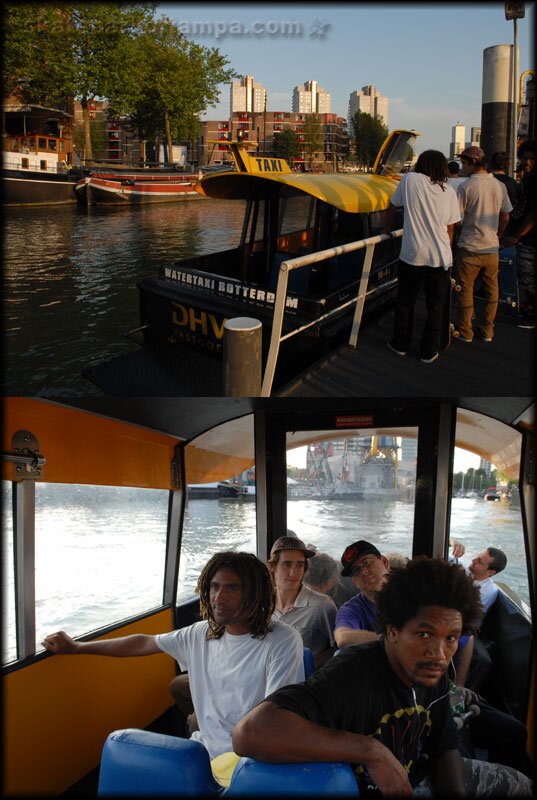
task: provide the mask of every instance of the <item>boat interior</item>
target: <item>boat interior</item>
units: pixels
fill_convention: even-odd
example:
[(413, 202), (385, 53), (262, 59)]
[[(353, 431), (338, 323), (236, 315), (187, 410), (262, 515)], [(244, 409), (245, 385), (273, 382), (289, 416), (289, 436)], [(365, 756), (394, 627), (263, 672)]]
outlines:
[[(199, 603), (194, 591), (179, 602), (185, 568), (199, 544), (183, 533), (188, 485), (222, 481), (255, 466), (256, 490), (252, 551), (266, 561), (273, 541), (288, 527), (287, 453), (303, 444), (351, 434), (398, 435), (410, 430), (417, 439), (416, 488), (408, 555), (447, 556), (450, 535), (454, 447), (461, 447), (490, 460), (504, 474), (519, 480), (521, 544), (527, 578), (527, 603), (506, 586), (487, 623), (494, 669), (487, 690), (499, 707), (527, 724), (529, 753), (534, 747), (535, 654), (531, 622), (535, 609), (535, 447), (534, 402), (531, 397), (359, 398), (280, 398), (94, 397), (58, 399), (7, 397), (4, 406), (3, 447), (3, 487), (8, 499), (4, 520), (13, 533), (5, 552), (13, 567), (5, 589), (13, 611), (3, 661), (4, 706), (3, 723), (4, 796), (97, 796), (102, 750), (113, 731), (137, 731), (149, 736), (164, 734), (178, 738), (175, 711), (167, 687), (178, 666), (165, 655), (126, 659), (52, 656), (40, 646), (43, 582), (55, 587), (58, 607), (68, 584), (84, 571), (84, 553), (79, 553), (78, 568), (69, 571), (62, 560), (42, 559), (48, 547), (56, 554), (53, 531), (45, 549), (41, 530), (46, 486), (76, 496), (85, 486), (96, 492), (122, 489), (143, 495), (155, 489), (162, 494), (162, 534), (157, 567), (145, 586), (134, 584), (130, 612), (122, 608), (113, 586), (102, 587), (97, 572), (91, 596), (79, 601), (92, 612), (83, 625), (67, 630), (83, 641), (139, 633), (154, 634), (186, 626), (199, 618)], [(145, 547), (145, 531), (137, 529), (137, 507), (134, 502), (128, 524), (132, 525), (131, 548)], [(48, 511), (59, 524), (63, 509), (59, 500)], [(151, 776), (155, 765), (140, 758), (139, 769)], [(100, 519), (106, 528), (107, 503), (99, 504)], [(102, 567), (114, 557), (103, 549), (100, 559)], [(93, 547), (99, 548), (99, 531), (94, 531)], [(275, 779), (270, 770), (264, 780)]]

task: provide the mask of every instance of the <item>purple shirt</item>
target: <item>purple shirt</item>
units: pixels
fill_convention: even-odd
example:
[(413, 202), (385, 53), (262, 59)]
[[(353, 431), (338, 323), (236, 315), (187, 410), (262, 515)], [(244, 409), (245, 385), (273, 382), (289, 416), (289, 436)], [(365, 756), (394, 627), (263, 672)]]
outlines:
[[(378, 633), (376, 605), (360, 592), (351, 598), (341, 606), (336, 615), (335, 628), (345, 627), (357, 630), (365, 630)], [(467, 635), (460, 637), (458, 644), (458, 649), (462, 649), (467, 643), (469, 638)]]
[(367, 630), (373, 632), (377, 632), (377, 616), (376, 605), (360, 592), (342, 605), (338, 611), (336, 616), (335, 629), (342, 626), (358, 630)]

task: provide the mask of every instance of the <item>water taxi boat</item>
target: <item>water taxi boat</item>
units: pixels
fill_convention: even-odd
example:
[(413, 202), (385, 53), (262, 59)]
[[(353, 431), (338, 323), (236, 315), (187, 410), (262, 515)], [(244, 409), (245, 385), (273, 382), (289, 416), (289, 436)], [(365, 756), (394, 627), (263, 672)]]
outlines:
[[(176, 670), (173, 661), (163, 654), (144, 658), (58, 657), (44, 651), (39, 643), (52, 625), (86, 641), (97, 638), (169, 631), (191, 624), (199, 616), (199, 603), (184, 570), (193, 560), (198, 570), (215, 551), (223, 548), (221, 539), (207, 540), (200, 526), (186, 536), (184, 522), (187, 485), (227, 480), (256, 465), (255, 529), (246, 545), (237, 533), (237, 549), (249, 549), (265, 560), (278, 533), (287, 528), (288, 499), (286, 460), (288, 449), (345, 436), (415, 436), (416, 445), (414, 513), (403, 547), (404, 554), (447, 556), (450, 534), (459, 513), (452, 497), (454, 447), (462, 447), (491, 461), (502, 474), (518, 479), (520, 494), (520, 541), (512, 546), (521, 557), (527, 603), (504, 582), (486, 623), (493, 668), (483, 696), (527, 725), (529, 754), (534, 753), (535, 663), (531, 625), (536, 611), (535, 578), (535, 404), (531, 397), (359, 398), (318, 398), (308, 403), (281, 398), (46, 398), (8, 397), (4, 401), (3, 452), (4, 543), (5, 564), (3, 684), (3, 796), (97, 796), (102, 752), (113, 731), (136, 738), (138, 757), (119, 775), (115, 787), (139, 795), (208, 796), (196, 783), (196, 767), (170, 757), (165, 765), (151, 745), (163, 735), (173, 751), (187, 740), (172, 735), (174, 711), (167, 687)], [(260, 765), (248, 760), (258, 792), (290, 796), (290, 774), (302, 769), (302, 779), (323, 765)], [(126, 499), (120, 515), (124, 524), (125, 548), (119, 556), (116, 506), (124, 494)], [(58, 531), (68, 518), (75, 521), (72, 538), (59, 542)], [(236, 504), (232, 513), (251, 513), (252, 505)], [(160, 508), (157, 516), (148, 502), (154, 494)], [(388, 551), (392, 534), (385, 535), (382, 546)]]
[(351, 324), (359, 324), (364, 306), (366, 315), (387, 305), (394, 297), (399, 240), (379, 236), (386, 210), (417, 132), (400, 130), (392, 132), (382, 146), (371, 174), (318, 174), (293, 172), (285, 160), (250, 154), (247, 148), (256, 142), (228, 141), (236, 169), (203, 176), (196, 188), (203, 197), (246, 201), (240, 244), (233, 249), (163, 265), (158, 275), (144, 278), (139, 285), (140, 301), (140, 327), (145, 345), (157, 352), (173, 352), (175, 345), (222, 358), (224, 325), (229, 318), (246, 317), (262, 321), (263, 362), (269, 359), (269, 348), (282, 352), (270, 357), (278, 360), (274, 385), (292, 377), (298, 370), (315, 361), (350, 334)]
[(163, 202), (171, 202), (186, 199), (202, 199), (195, 189), (198, 178), (197, 174), (180, 174), (176, 172), (139, 172), (133, 171), (127, 172), (91, 170), (91, 174), (80, 179), (76, 184), (75, 190), (77, 201), (83, 205), (133, 204)]

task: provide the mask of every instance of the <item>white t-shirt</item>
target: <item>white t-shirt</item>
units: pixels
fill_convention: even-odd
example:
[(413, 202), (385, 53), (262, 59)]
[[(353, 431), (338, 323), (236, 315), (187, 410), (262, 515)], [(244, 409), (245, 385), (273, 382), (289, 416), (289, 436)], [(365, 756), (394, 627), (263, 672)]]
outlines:
[(271, 629), (263, 639), (252, 638), (251, 634), (231, 635), (225, 632), (220, 639), (207, 639), (208, 624), (204, 620), (182, 629), (155, 636), (159, 648), (177, 660), (182, 670), (188, 670), (192, 698), (200, 730), (193, 733), (191, 738), (201, 742), (208, 749), (211, 760), (224, 752), (232, 752), (231, 734), (234, 726), (253, 707), (278, 688), (304, 680), (303, 643), (299, 633), (293, 627), (275, 621), (271, 621)]
[(433, 183), (429, 177), (420, 173), (411, 172), (403, 175), (391, 199), (393, 205), (404, 209), (403, 232), (400, 259), (406, 263), (417, 266), (443, 267), (447, 269), (453, 264), (452, 250), (446, 226), (459, 222), (461, 218), (456, 191), (445, 182), (442, 186)]
[(448, 177), (447, 180), (448, 185), (452, 186), (455, 190), (456, 192), (458, 188), (458, 187), (464, 183), (467, 179), (466, 177), (458, 176), (456, 177)]

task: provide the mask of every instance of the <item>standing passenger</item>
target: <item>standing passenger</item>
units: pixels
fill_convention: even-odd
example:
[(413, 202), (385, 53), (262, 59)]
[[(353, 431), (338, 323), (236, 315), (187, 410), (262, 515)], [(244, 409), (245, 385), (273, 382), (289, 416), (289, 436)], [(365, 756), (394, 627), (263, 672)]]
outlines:
[(389, 349), (401, 356), (406, 355), (412, 339), (414, 308), (420, 289), (425, 286), (427, 310), (427, 316), (421, 340), (420, 360), (425, 363), (435, 362), (439, 355), (442, 318), (450, 284), (449, 270), (453, 262), (451, 245), (454, 226), (460, 219), (457, 196), (453, 188), (447, 184), (447, 161), (443, 154), (434, 150), (427, 150), (420, 155), (413, 171), (402, 176), (401, 181), (392, 196), (383, 233), (389, 233), (395, 219), (396, 208), (403, 207), (404, 211), (403, 236), (398, 267), (398, 285), (393, 336), (387, 343)]
[(494, 153), (490, 161), (489, 168), (494, 177), (505, 185), (513, 208), (516, 206), (520, 190), (519, 185), (516, 180), (507, 174), (510, 159), (506, 151), (499, 151)]
[(518, 327), (528, 329), (535, 329), (535, 267), (536, 229), (535, 229), (537, 194), (537, 173), (536, 166), (537, 144), (536, 140), (527, 140), (520, 145), (518, 152), (522, 173), (522, 177), (519, 200), (511, 215), (511, 223), (508, 234), (501, 244), (506, 247), (516, 246), (516, 260), (517, 276), (521, 298), (521, 317), (518, 323)]
[(474, 284), (478, 276), (481, 278), (486, 299), (481, 321), (476, 331), (477, 336), (485, 342), (492, 342), (499, 297), (498, 277), (499, 265), (499, 241), (509, 221), (509, 212), (513, 210), (506, 187), (486, 170), (484, 150), (473, 146), (465, 149), (460, 155), (468, 180), (457, 190), (463, 220), (457, 242), (457, 274), (461, 289), (457, 297), (458, 338), (462, 341), (469, 343), (475, 338), (471, 323), (474, 315)]
[(460, 175), (460, 167), (458, 162), (454, 161), (450, 161), (447, 165), (448, 171), (447, 183), (453, 187), (457, 191), (459, 185), (465, 182), (466, 177)]

